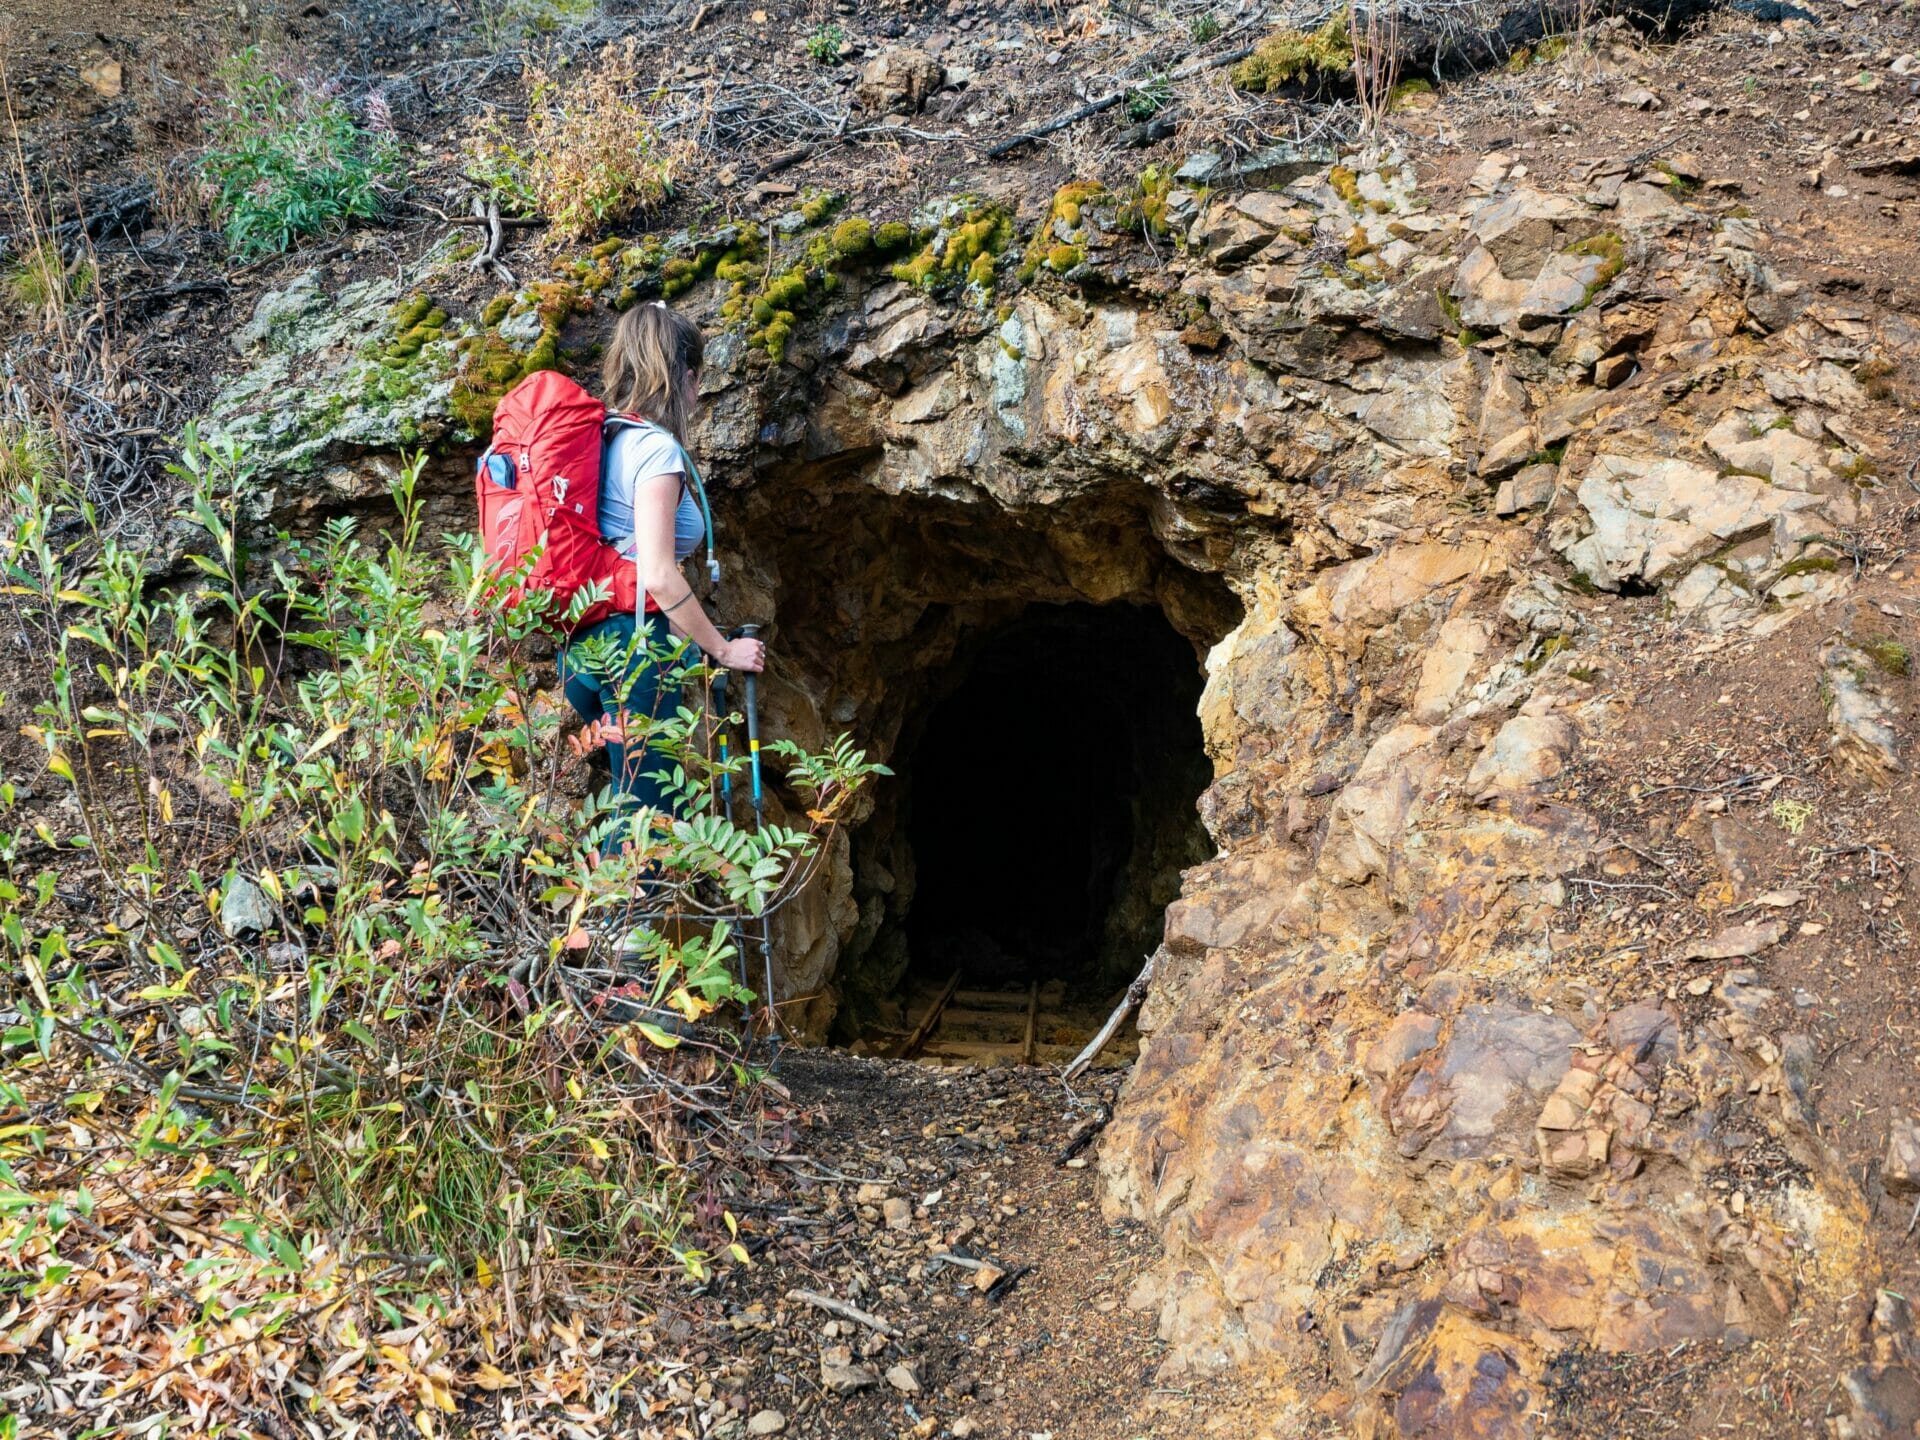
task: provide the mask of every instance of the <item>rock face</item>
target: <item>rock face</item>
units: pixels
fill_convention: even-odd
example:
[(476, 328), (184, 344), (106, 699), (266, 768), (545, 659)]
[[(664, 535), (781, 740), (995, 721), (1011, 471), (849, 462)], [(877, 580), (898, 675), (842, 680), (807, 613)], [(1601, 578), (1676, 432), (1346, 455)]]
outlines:
[[(1140, 1024), (1146, 1038), (1099, 1154), (1112, 1211), (1156, 1226), (1168, 1259), (1156, 1283), (1170, 1372), (1257, 1363), (1304, 1377), (1275, 1433), (1304, 1433), (1327, 1414), (1364, 1437), (1536, 1437), (1554, 1366), (1579, 1357), (1656, 1357), (1684, 1345), (1731, 1346), (1837, 1310), (1877, 1274), (1857, 1183), (1832, 1161), (1805, 1109), (1805, 1039), (1769, 1032), (1771, 991), (1738, 969), (1675, 998), (1580, 986), (1559, 973), (1569, 886), (1603, 857), (1603, 821), (1562, 791), (1584, 748), (1622, 723), (1589, 666), (1616, 615), (1700, 636), (1831, 628), (1812, 616), (1850, 584), (1840, 532), (1872, 518), (1875, 494), (1857, 485), (1884, 423), (1850, 373), (1872, 344), (1770, 272), (1755, 227), (1618, 185), (1601, 205), (1512, 186), (1492, 162), (1459, 213), (1428, 210), (1405, 162), (1378, 158), (1249, 190), (1174, 182), (1151, 194), (1181, 246), (1150, 263), (1121, 207), (1076, 201), (1069, 285), (1045, 271), (988, 307), (879, 270), (851, 271), (776, 364), (732, 334), (716, 342), (700, 448), (717, 480), (733, 610), (779, 616), (765, 725), (810, 745), (844, 729), (888, 760), (905, 751), (933, 677), (1022, 605), (1073, 600), (1157, 605), (1207, 659), (1201, 716), (1216, 776), (1199, 808), (1219, 853), (1184, 874)], [(897, 972), (914, 866), (893, 801), (874, 795), (834, 845), (822, 884), (784, 915), (782, 987), (802, 1028), (825, 1032), (838, 983)], [(1825, 656), (1836, 757), (1879, 779), (1900, 766), (1898, 697), (1844, 640)], [(1791, 1155), (1799, 1179), (1773, 1199), (1735, 1202), (1703, 1181), (1759, 1133)], [(1854, 1384), (1863, 1414), (1896, 1388), (1910, 1322), (1892, 1313)], [(842, 1392), (880, 1379), (850, 1356), (828, 1354), (821, 1383)]]

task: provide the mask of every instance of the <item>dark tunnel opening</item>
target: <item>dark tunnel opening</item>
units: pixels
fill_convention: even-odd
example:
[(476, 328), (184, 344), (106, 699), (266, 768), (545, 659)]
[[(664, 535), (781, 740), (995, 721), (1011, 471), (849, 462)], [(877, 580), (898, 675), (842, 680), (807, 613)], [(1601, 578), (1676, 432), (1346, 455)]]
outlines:
[(906, 926), (909, 989), (959, 973), (968, 987), (1014, 987), (1038, 983), (1091, 1004), (1130, 979), (1159, 938), (1165, 906), (1178, 894), (1180, 871), (1211, 853), (1195, 804), (1211, 776), (1197, 710), (1205, 675), (1194, 647), (1152, 606), (1035, 605), (979, 643), (957, 684), (934, 702), (903, 761), (905, 824), (916, 880)]

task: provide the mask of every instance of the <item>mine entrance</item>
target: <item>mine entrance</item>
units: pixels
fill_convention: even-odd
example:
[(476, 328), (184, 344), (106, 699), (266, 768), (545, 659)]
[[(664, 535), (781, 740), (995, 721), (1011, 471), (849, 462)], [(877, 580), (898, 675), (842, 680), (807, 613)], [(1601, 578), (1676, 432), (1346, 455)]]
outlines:
[(905, 1032), (898, 1044), (936, 1058), (978, 1061), (1064, 1059), (1084, 1044), (1159, 938), (1165, 907), (1178, 893), (1180, 871), (1211, 853), (1195, 804), (1210, 777), (1197, 711), (1204, 675), (1194, 646), (1153, 606), (1034, 605), (970, 645), (903, 735), (896, 766), (902, 780), (902, 817), (915, 879), (903, 927), (907, 962), (888, 1028)]

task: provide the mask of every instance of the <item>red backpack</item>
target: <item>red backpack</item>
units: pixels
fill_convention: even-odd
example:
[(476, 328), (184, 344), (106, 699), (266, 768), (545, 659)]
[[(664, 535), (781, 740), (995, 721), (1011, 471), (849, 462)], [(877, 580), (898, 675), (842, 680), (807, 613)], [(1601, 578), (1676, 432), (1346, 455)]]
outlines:
[[(500, 573), (517, 577), (506, 593), (509, 606), (521, 604), (529, 594), (551, 597), (548, 615), (555, 629), (580, 629), (617, 613), (633, 613), (639, 599), (637, 565), (600, 534), (598, 515), (603, 449), (609, 427), (652, 423), (638, 417), (609, 412), (603, 403), (559, 372), (539, 370), (514, 386), (496, 406), (492, 442), (479, 460), (476, 482), (480, 532), (487, 555)], [(577, 593), (597, 583), (603, 595), (570, 623), (564, 618)], [(713, 571), (711, 518), (703, 488), (689, 458), (688, 473), (707, 515), (709, 569)], [(648, 595), (646, 610), (658, 608)]]

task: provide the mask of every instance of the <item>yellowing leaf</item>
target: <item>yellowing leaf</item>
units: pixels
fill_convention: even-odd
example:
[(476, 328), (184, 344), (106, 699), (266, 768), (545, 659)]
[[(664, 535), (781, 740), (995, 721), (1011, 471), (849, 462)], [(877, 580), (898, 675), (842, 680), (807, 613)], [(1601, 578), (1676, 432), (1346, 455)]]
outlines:
[(337, 724), (328, 728), (306, 751), (301, 757), (300, 764), (310, 761), (329, 748), (348, 732), (349, 725)]
[(636, 1022), (636, 1028), (656, 1047), (669, 1050), (676, 1048), (681, 1042), (680, 1037), (669, 1033), (660, 1027), (646, 1022)]

